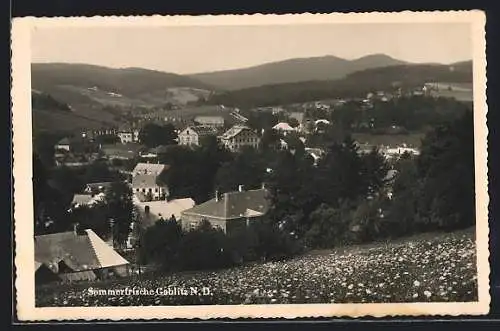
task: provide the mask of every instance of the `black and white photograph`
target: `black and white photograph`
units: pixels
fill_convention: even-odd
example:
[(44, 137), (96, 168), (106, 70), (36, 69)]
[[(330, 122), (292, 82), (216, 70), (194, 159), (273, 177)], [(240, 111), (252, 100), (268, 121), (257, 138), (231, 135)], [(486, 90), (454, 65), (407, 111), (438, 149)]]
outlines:
[(382, 316), (388, 315), (487, 314), (489, 302), (489, 288), (486, 150), (486, 69), (483, 14), (479, 11), (457, 12), (327, 15), (291, 15), (130, 18), (34, 18), (13, 22), (13, 96), (17, 310), (28, 319), (221, 317)]

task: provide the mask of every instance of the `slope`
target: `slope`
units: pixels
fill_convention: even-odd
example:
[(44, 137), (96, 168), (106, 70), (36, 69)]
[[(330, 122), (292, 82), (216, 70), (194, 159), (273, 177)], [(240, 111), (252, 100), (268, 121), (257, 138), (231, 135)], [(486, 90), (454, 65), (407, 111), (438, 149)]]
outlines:
[(188, 76), (210, 85), (229, 90), (234, 90), (271, 84), (291, 83), (296, 82), (316, 80), (331, 80), (341, 78), (352, 72), (377, 67), (382, 67), (392, 65), (403, 64), (404, 62), (382, 54), (374, 54), (357, 59), (352, 61), (333, 56), (329, 56), (306, 58), (298, 58), (264, 64), (247, 68), (195, 74)]

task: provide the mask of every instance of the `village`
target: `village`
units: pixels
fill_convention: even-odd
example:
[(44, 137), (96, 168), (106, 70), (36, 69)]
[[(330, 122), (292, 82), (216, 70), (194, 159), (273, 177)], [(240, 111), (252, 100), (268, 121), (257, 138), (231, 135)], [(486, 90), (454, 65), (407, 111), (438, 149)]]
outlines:
[[(142, 115), (133, 123), (117, 128), (106, 128), (84, 131), (77, 135), (60, 139), (54, 146), (54, 159), (57, 167), (79, 167), (102, 161), (111, 169), (117, 170), (132, 193), (135, 219), (130, 221), (130, 230), (126, 240), (120, 244), (109, 235), (105, 241), (91, 229), (78, 230), (78, 224), (74, 224), (74, 231), (40, 235), (35, 238), (36, 248), (36, 282), (95, 280), (110, 274), (125, 276), (141, 272), (141, 265), (136, 263), (136, 256), (141, 234), (158, 222), (173, 220), (185, 231), (194, 230), (207, 220), (213, 228), (228, 234), (235, 229), (247, 227), (267, 213), (270, 207), (269, 192), (264, 181), (260, 187), (247, 188), (243, 185), (238, 185), (236, 190), (221, 192), (216, 189), (210, 199), (196, 203), (192, 196), (171, 197), (169, 186), (160, 178), (170, 171), (171, 165), (160, 163), (161, 155), (168, 152), (168, 146), (159, 144), (150, 148), (143, 144), (144, 136), (141, 132), (148, 124), (165, 128), (161, 125), (176, 124), (169, 127), (175, 136), (171, 143), (190, 149), (199, 148), (207, 138), (214, 137), (218, 144), (232, 153), (238, 153), (246, 148), (257, 149), (262, 148), (261, 140), (266, 136), (273, 136), (276, 150), (294, 153), (298, 147), (310, 157), (315, 167), (328, 154), (325, 145), (310, 143), (308, 137), (327, 134), (332, 126), (331, 113), (348, 102), (357, 102), (363, 110), (372, 108), (375, 101), (388, 102), (391, 98), (402, 97), (382, 92), (367, 94), (366, 99), (321, 101), (282, 107), (261, 107), (250, 111), (255, 114), (269, 114), (276, 118), (277, 123), (266, 129), (248, 125), (249, 120), (236, 108), (228, 109), (221, 104), (214, 109), (222, 115), (199, 115), (188, 119), (172, 117), (152, 119), (150, 115)], [(76, 212), (81, 208), (90, 208), (104, 204), (112, 182), (87, 182), (82, 191), (74, 194), (69, 212)], [(381, 145), (355, 142), (359, 155), (368, 154), (374, 150), (392, 165), (402, 157), (420, 155), (419, 147), (405, 144)], [(391, 185), (398, 171), (391, 165), (384, 176), (385, 193), (388, 198), (392, 197)], [(413, 90), (410, 96), (422, 96), (429, 90), (425, 87), (421, 90)], [(125, 260), (122, 256), (133, 256), (131, 261)], [(143, 265), (143, 272), (149, 268)]]

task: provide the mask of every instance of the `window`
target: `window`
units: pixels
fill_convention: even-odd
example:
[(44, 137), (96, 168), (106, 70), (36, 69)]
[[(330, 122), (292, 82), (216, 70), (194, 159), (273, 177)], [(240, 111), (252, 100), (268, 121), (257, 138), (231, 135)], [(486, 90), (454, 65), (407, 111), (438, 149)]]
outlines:
[(158, 188), (155, 188), (155, 192), (158, 192)]

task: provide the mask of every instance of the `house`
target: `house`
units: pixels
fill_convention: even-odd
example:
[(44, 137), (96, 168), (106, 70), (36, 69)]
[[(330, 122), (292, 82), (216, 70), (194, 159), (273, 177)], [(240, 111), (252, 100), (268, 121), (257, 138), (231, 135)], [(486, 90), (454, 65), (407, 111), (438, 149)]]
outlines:
[(39, 284), (56, 281), (57, 282), (92, 281), (98, 279), (104, 279), (114, 277), (124, 277), (129, 275), (129, 262), (120, 255), (109, 245), (100, 238), (96, 233), (89, 229), (81, 231), (76, 227), (73, 231), (35, 236), (34, 240), (35, 254), (34, 260), (35, 266), (35, 282)]
[(161, 185), (158, 181), (158, 174), (142, 174), (140, 173), (132, 176), (132, 192), (139, 196), (143, 196), (143, 199), (148, 200), (156, 200), (165, 199), (169, 194), (168, 188), (164, 185)]
[(382, 152), (387, 159), (394, 158), (398, 158), (402, 156), (402, 155), (406, 153), (412, 155), (419, 155), (420, 153), (421, 152), (417, 149), (415, 148), (407, 147), (404, 143), (403, 146), (392, 147), (388, 147), (383, 149)]
[(132, 143), (134, 142), (138, 142), (139, 138), (139, 129), (135, 128), (131, 125), (124, 125), (120, 127), (120, 128), (117, 132), (117, 136), (119, 137), (122, 144)]
[(238, 191), (225, 193), (220, 196), (217, 191), (214, 198), (185, 211), (181, 212), (181, 223), (183, 230), (187, 231), (198, 227), (204, 220), (209, 222), (213, 227), (218, 228), (227, 233), (229, 233), (239, 228), (247, 226), (252, 222), (259, 220), (269, 210), (270, 204), (268, 197), (269, 193), (267, 189), (263, 188), (255, 190), (244, 190), (241, 185)]
[(122, 144), (125, 144), (134, 142), (134, 135), (133, 131), (129, 130), (131, 131), (119, 131), (118, 134), (117, 134)]
[(194, 118), (194, 122), (199, 125), (206, 126), (211, 126), (216, 128), (223, 127), (224, 127), (225, 123), (225, 121), (224, 117), (220, 116), (203, 116), (199, 115), (201, 116), (197, 116)]
[(285, 135), (291, 132), (296, 132), (297, 130), (285, 122), (280, 122), (273, 127), (273, 130), (275, 130)]
[(95, 195), (93, 194), (75, 194), (72, 201), (71, 205), (73, 208), (77, 208), (83, 206), (92, 206), (104, 200), (105, 196), (105, 192), (102, 192)]
[(179, 222), (181, 219), (181, 213), (184, 211), (194, 207), (195, 203), (193, 199), (189, 198), (176, 199), (168, 201), (164, 200), (145, 202), (147, 201), (142, 201), (136, 196), (134, 196), (134, 204), (137, 208), (141, 216), (141, 225), (145, 228), (154, 225), (156, 221), (162, 218), (165, 220), (169, 220), (173, 216)]
[(314, 165), (318, 165), (318, 163), (325, 155), (326, 154), (324, 150), (319, 148), (305, 148), (305, 152), (312, 157), (314, 161)]
[(214, 126), (202, 125), (196, 126), (190, 126), (183, 130), (178, 134), (179, 145), (194, 146), (199, 146), (203, 138), (212, 135), (216, 135), (217, 131)]
[(136, 143), (127, 143), (123, 144), (117, 143), (119, 144), (105, 145), (101, 146), (101, 150), (105, 156), (108, 160), (119, 159), (124, 160), (133, 159), (139, 156), (139, 154), (144, 147)]
[(220, 137), (220, 140), (229, 150), (234, 152), (245, 146), (253, 147), (254, 148), (258, 148), (259, 143), (260, 139), (256, 133), (248, 127), (243, 125), (234, 125)]
[(64, 150), (68, 152), (69, 152), (71, 147), (70, 146), (71, 143), (69, 138), (66, 137), (58, 141), (56, 145), (54, 146), (55, 150)]
[(114, 182), (98, 182), (94, 183), (87, 183), (83, 192), (89, 195), (96, 195), (100, 193), (104, 193), (112, 184)]

